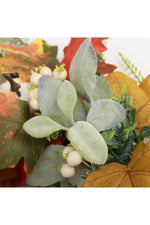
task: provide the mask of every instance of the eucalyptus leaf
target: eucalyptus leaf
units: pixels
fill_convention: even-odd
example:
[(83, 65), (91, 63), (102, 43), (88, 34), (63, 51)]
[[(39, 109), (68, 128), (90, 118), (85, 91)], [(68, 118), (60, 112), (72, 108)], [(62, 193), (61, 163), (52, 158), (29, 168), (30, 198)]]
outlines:
[(74, 108), (76, 104), (77, 99), (77, 95), (76, 90), (73, 85), (69, 81), (65, 80), (66, 81), (62, 82), (58, 89), (57, 98), (57, 103), (60, 109), (64, 114), (66, 117), (70, 119), (74, 124), (73, 118), (73, 114)]
[(99, 99), (105, 99), (109, 98), (113, 96), (111, 89), (108, 83), (104, 78), (100, 76), (96, 76), (96, 83), (94, 89), (93, 95), (94, 101), (95, 101)]
[(68, 130), (67, 137), (70, 141), (72, 145), (81, 155), (84, 159), (92, 163), (99, 164), (103, 164), (106, 162), (108, 154), (108, 149), (106, 144), (103, 138), (100, 133), (96, 130), (94, 126), (93, 126), (89, 123), (85, 121), (78, 121)]
[(99, 132), (102, 131), (110, 129), (114, 127), (119, 123), (124, 120), (126, 113), (125, 109), (118, 103), (110, 99), (101, 99), (103, 100), (98, 100), (94, 102), (89, 111), (87, 117), (87, 121), (91, 123)]
[(85, 111), (83, 106), (80, 100), (77, 98), (76, 104), (74, 109), (73, 116), (75, 122), (78, 121), (85, 121), (86, 119)]
[(89, 102), (92, 102), (93, 98), (93, 92), (96, 80), (96, 76), (95, 76), (97, 68), (97, 58), (94, 50), (91, 44), (89, 39), (86, 39), (82, 44), (74, 57), (72, 61), (69, 73), (71, 82), (72, 82), (76, 89), (80, 97)]
[(60, 86), (62, 83), (61, 81), (53, 77), (47, 75), (43, 75), (40, 79), (39, 81), (38, 92), (39, 104), (40, 110), (43, 116), (45, 116), (49, 117), (53, 120), (65, 127), (71, 127), (73, 124), (73, 122), (62, 113), (58, 106), (57, 101), (57, 96), (58, 90)]
[(29, 178), (26, 179), (26, 183), (29, 185), (34, 186), (48, 186), (60, 181), (62, 181), (64, 178), (59, 171), (59, 169), (63, 163), (66, 163), (66, 161), (61, 158), (61, 153), (62, 149), (66, 146), (58, 145), (50, 145), (44, 150), (39, 159), (39, 160), (35, 169)]
[(26, 132), (27, 133), (33, 137), (37, 138), (41, 138), (46, 137), (58, 130), (64, 129), (61, 125), (52, 120), (48, 117), (42, 116), (38, 116), (30, 119), (23, 124), (23, 128)]

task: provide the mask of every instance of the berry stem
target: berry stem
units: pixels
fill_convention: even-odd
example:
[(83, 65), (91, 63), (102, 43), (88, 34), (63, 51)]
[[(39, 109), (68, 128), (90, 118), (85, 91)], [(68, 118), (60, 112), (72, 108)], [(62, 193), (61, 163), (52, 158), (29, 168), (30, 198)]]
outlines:
[(92, 169), (92, 168), (87, 162), (82, 159), (82, 163), (84, 164), (91, 169)]

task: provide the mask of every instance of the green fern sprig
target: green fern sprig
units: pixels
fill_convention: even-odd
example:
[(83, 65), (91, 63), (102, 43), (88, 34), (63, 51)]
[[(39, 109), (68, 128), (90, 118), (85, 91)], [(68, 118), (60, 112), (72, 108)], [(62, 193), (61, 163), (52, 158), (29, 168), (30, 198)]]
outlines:
[(123, 63), (125, 64), (127, 69), (129, 69), (131, 74), (133, 74), (136, 79), (137, 80), (139, 84), (144, 80), (144, 78), (141, 73), (142, 72), (138, 70), (136, 66), (132, 63), (131, 62), (128, 58), (126, 58), (123, 54), (119, 52), (120, 53), (118, 53), (121, 58)]

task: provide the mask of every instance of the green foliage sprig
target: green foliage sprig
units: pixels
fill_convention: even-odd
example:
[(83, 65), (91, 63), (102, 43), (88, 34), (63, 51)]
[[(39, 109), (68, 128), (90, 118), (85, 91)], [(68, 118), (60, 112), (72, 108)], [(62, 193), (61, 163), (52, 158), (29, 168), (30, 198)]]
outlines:
[(142, 129), (139, 135), (138, 136), (135, 130), (137, 123), (135, 122), (136, 112), (136, 108), (132, 106), (132, 98), (131, 96), (127, 96), (126, 91), (125, 85), (122, 85), (121, 89), (120, 90), (121, 98), (117, 97), (112, 97), (113, 99), (114, 100), (118, 102), (125, 108), (126, 112), (126, 116), (124, 120), (119, 124), (115, 127), (107, 131), (102, 132), (102, 135), (106, 142), (108, 146), (109, 152), (109, 157), (107, 161), (107, 163), (113, 162), (117, 162), (123, 164), (127, 164), (130, 160), (133, 152), (136, 146), (140, 141), (144, 141), (144, 138), (149, 136), (150, 134), (150, 126), (147, 126)]
[(121, 58), (122, 62), (126, 65), (126, 69), (129, 69), (131, 74), (133, 74), (138, 83), (140, 84), (143, 80), (144, 79), (141, 73), (141, 71), (139, 71), (135, 65), (126, 57), (120, 52), (118, 54)]

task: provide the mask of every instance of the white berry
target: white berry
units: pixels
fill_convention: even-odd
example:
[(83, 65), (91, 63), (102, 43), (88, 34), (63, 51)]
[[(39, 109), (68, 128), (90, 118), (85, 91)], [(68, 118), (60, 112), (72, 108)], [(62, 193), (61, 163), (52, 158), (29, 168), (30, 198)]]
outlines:
[(35, 73), (33, 72), (30, 78), (30, 83), (37, 87), (39, 83), (39, 79), (40, 79), (42, 75), (38, 73)]
[(60, 171), (62, 175), (62, 176), (67, 178), (71, 177), (75, 175), (75, 168), (71, 166), (68, 164), (63, 164)]
[(40, 70), (40, 74), (43, 75), (48, 75), (52, 76), (53, 72), (52, 74), (52, 70), (48, 67), (44, 67)]
[(29, 103), (31, 107), (35, 110), (39, 110), (39, 104), (37, 99), (36, 98), (32, 98)]
[(63, 67), (66, 65), (62, 64), (60, 66), (56, 66), (56, 67), (53, 72), (53, 76), (58, 79), (62, 81), (64, 81), (67, 77), (67, 70)]
[(31, 99), (38, 96), (37, 95), (38, 88), (33, 88), (35, 89), (31, 89), (29, 92), (29, 98)]
[(66, 146), (62, 151), (62, 156), (63, 158), (67, 158), (70, 153), (70, 152), (74, 150), (74, 148), (70, 146)]
[(66, 159), (66, 161), (67, 161), (69, 165), (73, 166), (77, 166), (82, 162), (82, 158), (79, 152), (76, 151), (72, 151), (72, 153), (71, 151)]
[(55, 71), (53, 71), (53, 77), (54, 77), (62, 81), (64, 81), (65, 80), (67, 76), (67, 72), (63, 71), (64, 72), (59, 73)]

